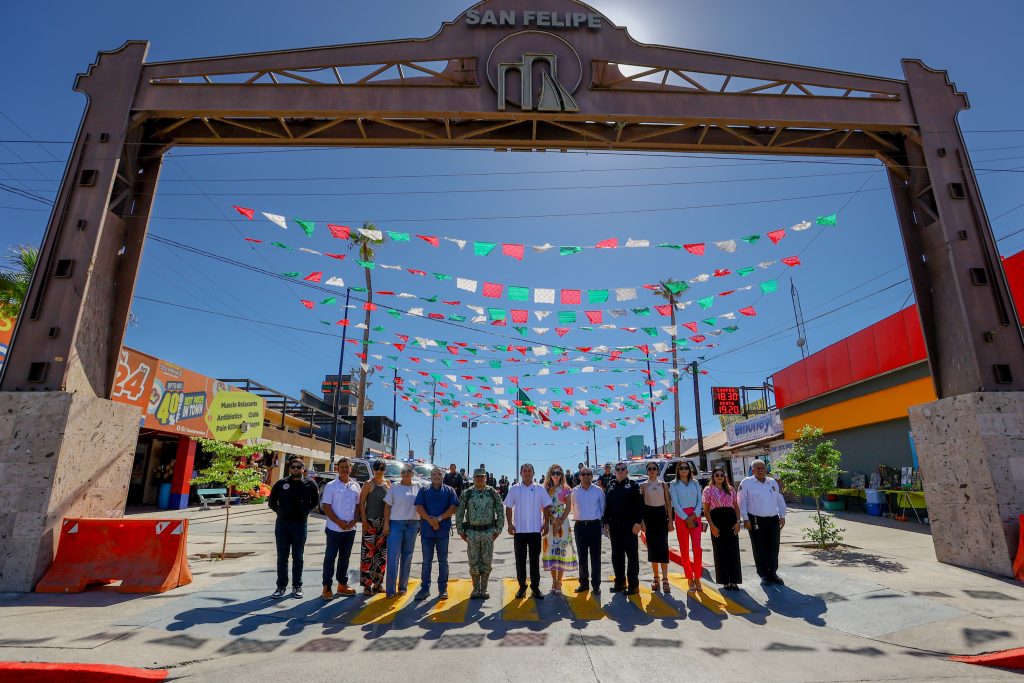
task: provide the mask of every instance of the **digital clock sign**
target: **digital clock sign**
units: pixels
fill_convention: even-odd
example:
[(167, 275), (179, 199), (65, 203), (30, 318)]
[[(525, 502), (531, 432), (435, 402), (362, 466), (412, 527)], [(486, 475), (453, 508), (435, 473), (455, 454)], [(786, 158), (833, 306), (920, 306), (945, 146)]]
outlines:
[(713, 408), (713, 414), (718, 415), (739, 415), (743, 414), (740, 398), (740, 391), (738, 387), (711, 387), (711, 391)]

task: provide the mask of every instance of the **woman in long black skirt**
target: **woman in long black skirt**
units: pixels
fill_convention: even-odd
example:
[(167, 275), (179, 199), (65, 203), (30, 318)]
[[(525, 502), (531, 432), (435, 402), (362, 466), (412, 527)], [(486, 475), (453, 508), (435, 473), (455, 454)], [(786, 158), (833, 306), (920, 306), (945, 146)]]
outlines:
[(649, 463), (647, 467), (648, 479), (640, 485), (644, 501), (644, 520), (642, 526), (645, 534), (648, 551), (648, 560), (652, 565), (654, 576), (651, 589), (656, 592), (662, 590), (666, 593), (670, 593), (668, 574), (669, 550), (668, 539), (669, 522), (672, 510), (670, 497), (667, 484), (657, 478), (661, 467), (656, 463)]
[(716, 582), (725, 589), (736, 590), (742, 581), (738, 535), (740, 526), (739, 508), (737, 494), (728, 481), (723, 469), (715, 468), (712, 472), (710, 484), (703, 491), (702, 500), (705, 517), (709, 522), (709, 528), (711, 533), (716, 577)]

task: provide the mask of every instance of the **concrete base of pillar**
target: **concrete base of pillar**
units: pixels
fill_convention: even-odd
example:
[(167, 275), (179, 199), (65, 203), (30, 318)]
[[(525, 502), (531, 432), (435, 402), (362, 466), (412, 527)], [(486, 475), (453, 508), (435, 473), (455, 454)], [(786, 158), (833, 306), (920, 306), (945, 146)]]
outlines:
[(140, 408), (78, 393), (56, 392), (1, 392), (0, 397), (0, 481), (3, 487), (3, 503), (0, 507), (0, 591), (30, 592), (51, 564), (64, 517), (123, 517), (139, 426)]
[(1024, 392), (966, 394), (912, 407), (909, 416), (921, 470), (936, 556), (942, 562), (1012, 577), (1012, 564), (1019, 538), (1018, 516), (1024, 509)]

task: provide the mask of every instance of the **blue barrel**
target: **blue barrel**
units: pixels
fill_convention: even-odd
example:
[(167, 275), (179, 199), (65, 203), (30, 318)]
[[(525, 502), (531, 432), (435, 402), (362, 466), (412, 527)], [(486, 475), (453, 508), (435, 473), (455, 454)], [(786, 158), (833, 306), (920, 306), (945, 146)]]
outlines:
[(881, 504), (886, 503), (886, 499), (885, 495), (881, 490), (875, 489), (865, 489), (866, 502), (869, 504)]
[(158, 490), (157, 503), (158, 508), (163, 509), (168, 509), (170, 505), (171, 483), (161, 483)]

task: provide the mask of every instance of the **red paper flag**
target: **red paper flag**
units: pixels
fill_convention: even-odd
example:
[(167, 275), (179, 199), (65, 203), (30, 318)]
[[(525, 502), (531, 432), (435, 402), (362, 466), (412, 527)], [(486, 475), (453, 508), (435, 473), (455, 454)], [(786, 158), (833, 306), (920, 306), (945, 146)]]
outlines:
[(569, 332), (569, 328), (555, 328), (555, 330), (559, 337), (563, 336)]
[(656, 284), (643, 284), (645, 285), (641, 285), (646, 289), (654, 291), (660, 288), (660, 286)]
[(586, 346), (588, 347), (576, 347), (576, 350), (581, 352), (586, 353), (591, 351), (592, 347)]
[(574, 388), (572, 387), (565, 387), (565, 390), (566, 394), (572, 396), (574, 392)]
[(658, 305), (654, 307), (658, 313), (664, 316), (668, 316), (671, 314), (672, 306), (671, 304), (666, 304), (664, 305)]
[(458, 301), (443, 301), (444, 304), (449, 305), (458, 306), (462, 302)]
[(731, 271), (728, 269), (716, 269), (713, 274), (714, 277), (721, 277), (730, 275)]
[(454, 345), (449, 345), (446, 347), (449, 352), (454, 355), (457, 355), (460, 348)]
[(379, 290), (374, 293), (378, 295), (383, 295), (394, 296), (395, 292), (394, 291), (386, 290)]
[(691, 244), (685, 244), (684, 247), (689, 253), (696, 255), (704, 255), (705, 245), (704, 243), (695, 243)]
[(560, 300), (562, 304), (581, 304), (581, 290), (573, 290), (561, 289), (561, 298)]
[(333, 237), (339, 239), (349, 239), (351, 230), (348, 226), (331, 224), (327, 224), (327, 227)]
[(781, 262), (788, 266), (792, 267), (802, 264), (798, 256), (792, 256), (781, 259)]
[(718, 293), (717, 297), (718, 296), (726, 296), (730, 295), (736, 291), (737, 290), (729, 290), (722, 292)]
[(618, 238), (610, 238), (598, 242), (596, 245), (596, 248), (601, 248), (614, 249), (618, 247)]
[(377, 310), (377, 305), (374, 303), (370, 302), (366, 302), (365, 304), (364, 302), (363, 310), (368, 311), (372, 311)]
[(254, 219), (254, 209), (241, 207), (236, 205), (232, 207), (239, 213), (244, 216), (251, 221)]
[(435, 236), (416, 235), (416, 237), (426, 242), (434, 247), (439, 247), (439, 238)]
[(518, 385), (520, 379), (516, 376), (510, 376), (508, 378), (511, 383)]
[(785, 229), (780, 229), (766, 233), (766, 235), (774, 244), (778, 244), (786, 235)]
[(245, 241), (255, 243), (261, 243), (264, 241), (262, 240), (257, 239), (253, 238), (247, 237), (246, 236)]
[(602, 311), (598, 310), (593, 311), (586, 311), (585, 314), (590, 322), (593, 324), (600, 324), (603, 322), (603, 318)]
[(502, 253), (505, 255), (521, 261), (523, 260), (524, 252), (524, 246), (521, 244), (502, 244)]
[(347, 319), (342, 319), (336, 322), (336, 324), (342, 326), (348, 326), (349, 324), (349, 320)]
[(528, 322), (528, 310), (512, 310), (511, 313), (512, 321), (515, 323), (524, 323)]
[(688, 329), (689, 329), (695, 333), (697, 332), (697, 322), (686, 322), (681, 324)]
[(753, 306), (749, 306), (744, 308), (739, 309), (739, 312), (744, 315), (752, 317), (757, 315), (757, 314)]
[(425, 276), (426, 272), (421, 270), (415, 269), (407, 269), (407, 271), (411, 274), (421, 276)]
[(644, 353), (644, 355), (649, 355), (649, 347), (646, 345), (640, 345), (636, 346), (636, 348)]
[(323, 273), (321, 271), (317, 271), (311, 273), (302, 279), (305, 281), (314, 282), (321, 282), (322, 277)]
[(396, 333), (396, 336), (401, 339), (405, 343), (407, 343), (409, 339), (409, 335), (399, 334)]
[(304, 306), (308, 309), (313, 309), (314, 306), (314, 302), (307, 300), (300, 300), (303, 306)]
[(690, 337), (690, 339), (696, 343), (700, 343), (704, 341), (705, 341), (706, 337), (703, 335), (695, 335)]
[(399, 344), (397, 343), (392, 346), (400, 351), (404, 351), (405, 347), (406, 349), (406, 344)]
[(483, 296), (491, 298), (501, 298), (503, 290), (503, 285), (501, 284), (485, 282), (482, 291)]
[(444, 320), (444, 315), (437, 313), (428, 313), (427, 317), (430, 319), (439, 320)]
[(338, 260), (344, 260), (346, 257), (346, 255), (342, 254), (329, 253), (325, 253), (324, 255)]

